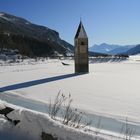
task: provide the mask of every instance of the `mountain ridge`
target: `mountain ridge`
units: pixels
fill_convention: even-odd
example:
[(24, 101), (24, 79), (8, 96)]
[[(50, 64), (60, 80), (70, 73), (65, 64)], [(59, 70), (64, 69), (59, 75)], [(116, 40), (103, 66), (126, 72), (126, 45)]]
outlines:
[[(61, 39), (58, 32), (47, 27), (41, 25), (37, 25), (23, 18), (19, 17), (9, 14), (2, 12), (0, 12), (0, 38), (1, 36), (0, 46), (1, 48), (5, 47), (17, 49), (19, 50), (21, 54), (30, 55), (30, 54), (39, 56), (51, 56), (60, 54), (65, 56), (68, 53), (73, 53), (73, 49), (72, 51), (73, 46), (69, 43)], [(22, 40), (22, 42), (21, 46), (18, 45), (20, 45), (17, 39)], [(28, 53), (25, 53), (22, 48), (26, 49)], [(39, 49), (42, 45), (40, 53), (37, 52)], [(24, 43), (24, 48), (23, 46)]]
[(123, 53), (136, 46), (137, 45), (121, 45), (111, 44), (103, 43), (99, 45), (96, 44), (89, 48), (89, 50), (93, 52), (104, 53), (105, 54), (114, 55), (118, 54)]
[(133, 48), (132, 48), (125, 53), (125, 54), (129, 55), (133, 55), (140, 54), (140, 44), (137, 45)]

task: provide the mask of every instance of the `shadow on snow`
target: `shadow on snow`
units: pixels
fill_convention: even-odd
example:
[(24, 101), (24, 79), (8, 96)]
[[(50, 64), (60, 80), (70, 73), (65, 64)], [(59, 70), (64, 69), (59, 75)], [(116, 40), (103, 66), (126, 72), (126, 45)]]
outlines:
[(56, 81), (65, 79), (81, 75), (83, 74), (64, 74), (66, 75), (62, 75), (53, 77), (47, 78), (36, 80), (25, 82), (11, 85), (3, 87), (0, 88), (0, 92), (9, 91), (10, 90), (14, 90), (18, 89), (25, 88), (37, 85), (46, 83)]

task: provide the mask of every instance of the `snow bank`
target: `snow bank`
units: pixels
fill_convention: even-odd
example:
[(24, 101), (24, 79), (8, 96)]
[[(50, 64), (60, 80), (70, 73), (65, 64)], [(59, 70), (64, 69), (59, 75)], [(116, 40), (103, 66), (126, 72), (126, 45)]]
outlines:
[[(20, 124), (19, 122), (18, 125), (14, 126), (11, 122), (8, 122), (1, 114), (0, 119), (0, 138), (4, 139), (5, 140), (13, 139), (16, 140), (40, 140), (41, 138), (42, 132), (44, 132), (47, 134), (49, 134), (56, 138), (63, 140), (94, 140), (96, 136), (89, 133), (84, 132), (84, 131), (71, 128), (53, 120), (49, 118), (50, 117), (46, 114), (41, 113), (25, 109), (26, 108), (20, 108), (4, 102), (4, 104), (1, 100), (1, 104), (3, 104), (7, 106), (9, 106), (15, 109), (15, 111), (11, 112), (8, 116), (9, 118), (14, 119), (20, 120)], [(98, 136), (99, 140), (102, 138)]]

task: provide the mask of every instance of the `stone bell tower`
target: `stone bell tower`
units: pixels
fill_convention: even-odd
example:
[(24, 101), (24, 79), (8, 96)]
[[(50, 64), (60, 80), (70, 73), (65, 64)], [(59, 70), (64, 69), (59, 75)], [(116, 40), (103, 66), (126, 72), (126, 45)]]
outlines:
[(88, 53), (88, 38), (86, 32), (82, 23), (82, 21), (80, 21), (80, 23), (74, 39), (75, 49), (75, 73), (87, 73), (89, 72), (89, 68)]

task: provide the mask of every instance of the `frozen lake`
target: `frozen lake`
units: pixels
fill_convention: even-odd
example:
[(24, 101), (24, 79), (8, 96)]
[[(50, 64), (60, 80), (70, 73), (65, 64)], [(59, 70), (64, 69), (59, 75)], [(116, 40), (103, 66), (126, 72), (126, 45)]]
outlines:
[[(140, 135), (140, 109), (139, 111), (140, 103), (140, 85), (139, 87), (140, 79), (140, 63), (137, 61), (133, 61), (131, 60), (118, 63), (119, 62), (113, 63), (90, 63), (90, 70), (89, 74), (79, 75), (74, 75), (74, 66), (73, 61), (69, 60), (62, 60), (71, 65), (67, 66), (62, 65), (60, 60), (49, 60), (42, 63), (36, 64), (5, 66), (0, 66), (0, 91), (3, 92), (8, 93), (8, 95), (18, 99), (18, 96), (39, 101), (43, 103), (48, 103), (52, 98), (52, 101), (59, 91), (60, 91), (66, 95), (70, 93), (73, 99), (73, 107), (83, 110), (88, 114), (89, 118), (96, 119), (96, 115), (98, 116), (102, 116), (103, 120), (102, 122), (104, 126), (102, 127), (105, 129), (115, 131), (119, 131), (122, 122), (127, 118), (131, 123), (131, 127), (133, 127), (136, 129), (136, 133)], [(0, 96), (4, 99), (5, 97)]]

